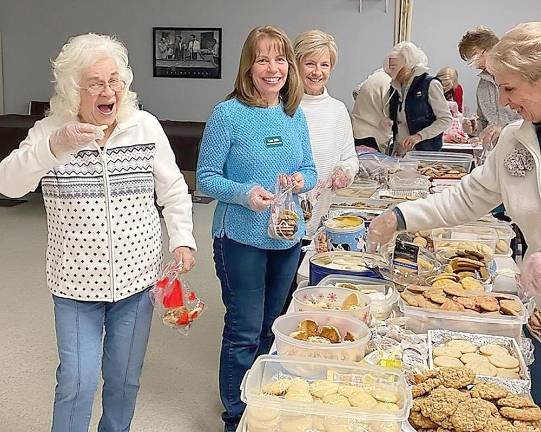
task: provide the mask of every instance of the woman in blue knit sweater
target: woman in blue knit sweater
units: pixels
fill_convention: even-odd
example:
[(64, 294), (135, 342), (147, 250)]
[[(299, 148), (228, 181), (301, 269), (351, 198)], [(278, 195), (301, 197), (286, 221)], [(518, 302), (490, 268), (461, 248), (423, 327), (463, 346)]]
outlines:
[(218, 200), (212, 228), (215, 267), (222, 287), (222, 299), (226, 308), (220, 363), (220, 391), (225, 410), (223, 417), (226, 432), (235, 431), (244, 409), (239, 389), (242, 378), (257, 356), (268, 352), (272, 343), (271, 325), (280, 313), (296, 271), (304, 225), (301, 217), (296, 235), (293, 240), (277, 240), (268, 236), (267, 226), (270, 215), (269, 207), (274, 197), (272, 192), (278, 175), (284, 174), (295, 184), (294, 197), (298, 212), (302, 214), (296, 194), (307, 191), (314, 187), (317, 176), (312, 156), (306, 120), (299, 106), (303, 93), (303, 87), (299, 76), (291, 43), (283, 31), (271, 26), (262, 26), (252, 30), (244, 43), (234, 90), (224, 101), (216, 105), (207, 123), (201, 145), (197, 174), (200, 190)]

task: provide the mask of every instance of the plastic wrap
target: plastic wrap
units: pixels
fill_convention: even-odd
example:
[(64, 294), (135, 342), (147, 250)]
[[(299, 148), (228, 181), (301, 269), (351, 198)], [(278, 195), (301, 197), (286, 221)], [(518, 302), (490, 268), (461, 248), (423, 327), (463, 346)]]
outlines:
[(270, 211), (271, 213), (268, 225), (268, 235), (272, 238), (280, 240), (293, 240), (298, 230), (298, 223), (301, 217), (297, 212), (296, 205), (292, 196), (292, 191), (295, 184), (285, 183), (279, 180), (282, 176), (280, 176), (276, 183), (275, 192), (275, 197), (271, 205)]

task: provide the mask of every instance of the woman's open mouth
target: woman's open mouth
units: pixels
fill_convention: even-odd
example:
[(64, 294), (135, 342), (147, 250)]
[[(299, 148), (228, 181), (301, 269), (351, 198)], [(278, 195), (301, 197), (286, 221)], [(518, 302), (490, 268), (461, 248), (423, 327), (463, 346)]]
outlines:
[(113, 103), (111, 104), (101, 104), (97, 106), (98, 109), (101, 114), (106, 115), (110, 115), (114, 112), (113, 111), (115, 104)]

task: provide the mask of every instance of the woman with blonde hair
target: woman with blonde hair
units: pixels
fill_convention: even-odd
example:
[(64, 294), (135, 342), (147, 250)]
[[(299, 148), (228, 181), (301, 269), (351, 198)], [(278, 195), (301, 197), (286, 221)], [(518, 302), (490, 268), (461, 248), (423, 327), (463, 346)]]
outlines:
[[(538, 225), (541, 215), (541, 197), (538, 180), (541, 174), (541, 22), (530, 22), (518, 25), (506, 34), (487, 55), (487, 66), (499, 88), (500, 103), (519, 113), (524, 121), (510, 124), (503, 129), (496, 147), (488, 156), (484, 164), (462, 179), (457, 187), (415, 202), (399, 204), (394, 210), (386, 212), (376, 218), (370, 226), (368, 241), (372, 249), (388, 243), (397, 229), (406, 229), (411, 232), (446, 226), (454, 226), (478, 219), (503, 202), (507, 212), (523, 233), (528, 246), (520, 278), (521, 287), (536, 295), (541, 295), (541, 230)], [(532, 394), (537, 403), (541, 403), (541, 364), (537, 360), (532, 367)], [(536, 355), (540, 355), (541, 347), (537, 341), (541, 336), (535, 333)]]
[[(331, 35), (319, 30), (312, 30), (301, 33), (294, 42), (295, 55), (304, 89), (304, 93), (301, 103), (307, 121), (313, 155), (319, 179), (328, 183), (333, 190), (343, 188), (351, 184), (359, 166), (354, 144), (351, 122), (347, 109), (344, 103), (330, 96), (327, 90), (326, 85), (337, 62), (338, 49), (335, 40)], [(327, 209), (314, 209), (313, 214), (325, 214)], [(319, 221), (314, 218), (309, 222), (317, 227)]]
[(282, 175), (291, 186), (297, 213), (302, 215), (297, 195), (314, 187), (317, 176), (313, 160), (305, 117), (299, 106), (303, 92), (290, 40), (282, 30), (272, 26), (261, 26), (252, 30), (243, 45), (235, 87), (226, 100), (216, 105), (207, 122), (202, 140), (197, 172), (197, 179), (202, 191), (218, 200), (212, 228), (215, 268), (221, 284), (223, 302), (226, 308), (221, 351), (219, 378), (220, 394), (225, 410), (222, 416), (226, 432), (235, 432), (245, 406), (240, 399), (240, 384), (245, 373), (259, 354), (268, 353), (272, 344), (272, 324), (282, 309), (295, 274), (300, 253), (300, 241), (304, 232), (302, 217), (292, 240), (270, 238), (268, 233), (269, 207), (275, 198), (272, 192), (278, 176)]
[(65, 44), (53, 63), (55, 89), (49, 116), (35, 124), (19, 147), (0, 163), (0, 193), (12, 197), (19, 197), (35, 189), (40, 182), (47, 215), (48, 244), (47, 249), (47, 284), (52, 294), (59, 361), (52, 424), (52, 432), (87, 432), (100, 373), (103, 377), (102, 414), (97, 431), (129, 431), (135, 407), (142, 367), (148, 341), (153, 308), (147, 291), (159, 278), (162, 259), (162, 240), (160, 219), (154, 200), (164, 207), (163, 213), (169, 236), (169, 249), (177, 262), (187, 272), (195, 265), (192, 253), (196, 246), (192, 233), (191, 198), (165, 133), (155, 116), (137, 109), (137, 96), (130, 89), (133, 78), (125, 46), (111, 36), (90, 33), (73, 37)]
[(463, 112), (463, 90), (462, 86), (458, 83), (458, 72), (453, 68), (449, 67), (445, 67), (440, 69), (436, 75), (436, 78), (439, 79), (442, 84), (445, 97), (448, 101), (452, 101), (456, 102), (458, 111), (461, 113)]

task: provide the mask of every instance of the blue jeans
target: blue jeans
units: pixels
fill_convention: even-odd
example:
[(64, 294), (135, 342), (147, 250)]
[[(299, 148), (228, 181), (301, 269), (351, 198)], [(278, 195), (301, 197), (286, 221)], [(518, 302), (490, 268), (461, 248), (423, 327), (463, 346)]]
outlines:
[(55, 392), (52, 432), (87, 432), (90, 420), (94, 396), (97, 388), (100, 366), (104, 382), (102, 397), (103, 401), (102, 415), (98, 428), (98, 432), (129, 432), (139, 386), (139, 380), (146, 350), (150, 328), (153, 309), (147, 289), (129, 297), (113, 303), (103, 302), (80, 301), (53, 296), (57, 342), (60, 362), (56, 374), (57, 385)]
[(225, 237), (214, 239), (214, 258), (217, 275), (221, 281), (222, 299), (226, 308), (220, 361), (219, 382), (221, 399), (225, 409), (222, 415), (226, 431), (235, 431), (246, 405), (240, 399), (240, 385), (243, 377), (258, 355), (268, 353), (272, 345), (273, 337), (271, 328), (274, 321), (280, 314), (295, 274), (300, 253), (300, 243), (286, 250), (265, 250), (242, 244)]

